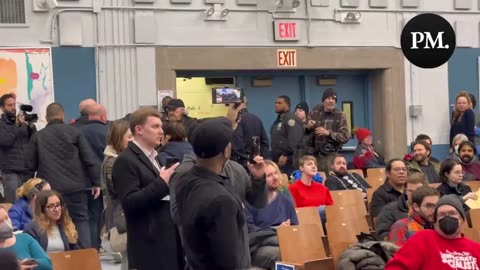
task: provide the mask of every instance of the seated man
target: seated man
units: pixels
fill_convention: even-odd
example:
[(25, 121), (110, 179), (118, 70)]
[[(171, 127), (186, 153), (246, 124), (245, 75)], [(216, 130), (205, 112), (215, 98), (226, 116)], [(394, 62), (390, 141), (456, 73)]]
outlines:
[(466, 222), (466, 218), (461, 201), (458, 196), (452, 195), (444, 195), (438, 202), (435, 207), (434, 214), (435, 230), (424, 230), (417, 233), (410, 238), (400, 250), (396, 252), (393, 258), (388, 261), (385, 270), (430, 270), (434, 269), (438, 270), (457, 269), (479, 269), (480, 253), (480, 244), (466, 238), (462, 235), (461, 230), (462, 225)]
[[(404, 160), (408, 162), (409, 161), (414, 157), (413, 145), (415, 141), (421, 140), (428, 144), (428, 145), (432, 146), (432, 142), (431, 137), (425, 134), (419, 134), (411, 144), (411, 153), (407, 153), (409, 154), (405, 155)], [(431, 156), (430, 159), (433, 162), (440, 163), (440, 161), (436, 158)]]
[(403, 194), (404, 190), (405, 183), (407, 176), (407, 169), (404, 161), (398, 158), (390, 160), (387, 164), (385, 171), (386, 175), (386, 179), (383, 185), (378, 188), (373, 194), (372, 200), (370, 208), (370, 213), (372, 218), (376, 218), (380, 213), (385, 205), (391, 202), (395, 201)]
[(347, 162), (344, 156), (340, 155), (336, 155), (331, 166), (332, 173), (325, 181), (325, 185), (330, 191), (337, 190), (354, 190), (356, 189), (361, 191), (363, 196), (364, 200), (367, 200), (366, 189), (371, 187), (363, 178), (363, 177), (356, 173), (349, 173), (347, 169)]
[(475, 145), (469, 141), (465, 141), (460, 144), (458, 149), (460, 160), (461, 165), (464, 172), (463, 181), (472, 181), (480, 179), (480, 161), (476, 158), (477, 152)]
[(441, 163), (434, 161), (430, 158), (431, 154), (431, 146), (423, 141), (420, 140), (413, 143), (414, 158), (408, 162), (408, 170), (409, 174), (412, 173), (424, 173), (429, 183), (439, 183), (439, 174)]
[(325, 205), (333, 205), (333, 200), (329, 191), (324, 185), (314, 182), (313, 179), (317, 173), (317, 160), (312, 156), (302, 156), (299, 162), (299, 166), (301, 173), (301, 179), (288, 187), (297, 208), (304, 207), (318, 207), (320, 216), (323, 224), (326, 219), (325, 214)]
[(379, 215), (376, 222), (375, 227), (376, 233), (379, 238), (383, 239), (387, 237), (392, 225), (397, 221), (408, 217), (408, 212), (412, 202), (412, 193), (419, 188), (427, 185), (427, 183), (424, 175), (419, 173), (414, 173), (416, 174), (409, 175), (406, 182), (404, 192), (396, 201), (391, 202), (384, 207), (382, 211)]
[(418, 232), (425, 229), (433, 229), (433, 213), (435, 206), (439, 199), (439, 192), (434, 188), (425, 186), (419, 188), (413, 192), (411, 197), (412, 206), (408, 217), (397, 221), (392, 225), (388, 237), (388, 241), (392, 242), (401, 248), (408, 239)]
[(281, 186), (280, 175), (273, 165), (266, 163), (265, 169), (266, 177), (266, 181), (268, 189), (268, 204), (263, 208), (257, 208), (247, 203), (245, 208), (246, 218), (250, 240), (250, 253), (252, 257), (252, 265), (258, 267), (275, 270), (275, 262), (280, 260), (280, 254), (278, 246), (278, 240), (276, 234), (275, 227), (280, 226), (298, 225), (298, 221), (293, 203), (288, 195), (278, 190)]

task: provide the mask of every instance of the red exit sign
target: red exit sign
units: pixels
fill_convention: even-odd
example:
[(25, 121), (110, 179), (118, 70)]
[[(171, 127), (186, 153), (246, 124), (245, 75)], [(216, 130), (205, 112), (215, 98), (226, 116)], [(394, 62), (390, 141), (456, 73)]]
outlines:
[(277, 66), (280, 68), (287, 68), (296, 67), (297, 65), (297, 53), (295, 49), (278, 49), (277, 52)]
[(292, 21), (288, 20), (290, 21), (274, 21), (274, 40), (279, 41), (295, 41), (299, 40), (298, 23), (297, 21)]

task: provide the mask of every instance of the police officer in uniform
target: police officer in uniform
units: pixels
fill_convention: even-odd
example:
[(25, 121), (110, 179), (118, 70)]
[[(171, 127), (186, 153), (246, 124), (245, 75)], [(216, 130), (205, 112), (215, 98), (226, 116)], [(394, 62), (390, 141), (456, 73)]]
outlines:
[(283, 173), (290, 175), (296, 167), (295, 154), (298, 149), (303, 147), (303, 141), (304, 129), (301, 122), (290, 110), (290, 98), (287, 96), (280, 96), (276, 99), (275, 106), (275, 111), (278, 115), (272, 126), (270, 131), (271, 137), (271, 142), (272, 160), (277, 163)]

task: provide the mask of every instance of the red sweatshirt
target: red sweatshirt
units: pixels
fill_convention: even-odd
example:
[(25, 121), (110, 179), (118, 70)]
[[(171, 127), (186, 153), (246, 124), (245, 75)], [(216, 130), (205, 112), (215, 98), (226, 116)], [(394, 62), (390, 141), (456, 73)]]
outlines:
[(399, 269), (404, 270), (478, 270), (480, 265), (480, 244), (463, 237), (455, 239), (445, 239), (435, 230), (423, 230), (413, 235), (386, 265), (385, 270), (395, 270)]
[(299, 180), (288, 187), (294, 200), (296, 207), (317, 207), (323, 205), (333, 205), (333, 200), (329, 191), (324, 185), (312, 181), (310, 186), (305, 185), (301, 180)]

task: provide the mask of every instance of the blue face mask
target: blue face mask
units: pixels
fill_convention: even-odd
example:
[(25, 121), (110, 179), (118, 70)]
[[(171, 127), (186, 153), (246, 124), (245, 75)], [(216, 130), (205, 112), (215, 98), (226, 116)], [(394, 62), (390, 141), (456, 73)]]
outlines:
[(6, 221), (4, 221), (4, 222), (0, 224), (0, 241), (4, 241), (12, 237), (13, 237), (13, 230), (12, 225), (10, 220)]

